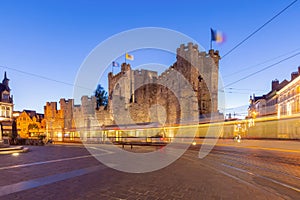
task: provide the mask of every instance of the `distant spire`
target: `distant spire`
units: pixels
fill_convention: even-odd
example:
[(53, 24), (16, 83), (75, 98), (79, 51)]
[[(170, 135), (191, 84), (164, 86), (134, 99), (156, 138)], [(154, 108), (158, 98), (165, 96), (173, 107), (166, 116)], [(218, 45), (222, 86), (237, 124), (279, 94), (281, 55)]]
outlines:
[(9, 79), (7, 77), (6, 70), (4, 73), (4, 78), (2, 82), (2, 84), (3, 84), (8, 87), (9, 81)]
[(10, 80), (7, 78), (7, 74), (5, 70), (4, 75), (4, 80)]

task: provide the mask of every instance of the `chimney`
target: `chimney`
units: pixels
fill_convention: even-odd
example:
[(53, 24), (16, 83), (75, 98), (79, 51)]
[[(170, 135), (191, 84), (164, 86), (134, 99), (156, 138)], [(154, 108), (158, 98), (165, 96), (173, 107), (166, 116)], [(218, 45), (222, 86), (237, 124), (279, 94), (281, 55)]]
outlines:
[(298, 72), (292, 72), (291, 75), (291, 81), (295, 79), (297, 76), (298, 78), (299, 73), (298, 75)]
[(276, 79), (272, 81), (272, 91), (276, 90), (279, 84), (279, 80)]

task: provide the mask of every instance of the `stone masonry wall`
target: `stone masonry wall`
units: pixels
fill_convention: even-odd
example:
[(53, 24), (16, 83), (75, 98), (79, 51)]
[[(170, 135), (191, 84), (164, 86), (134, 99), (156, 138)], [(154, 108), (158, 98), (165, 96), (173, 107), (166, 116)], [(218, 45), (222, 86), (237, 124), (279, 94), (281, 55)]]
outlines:
[(208, 53), (204, 52), (199, 52), (197, 45), (190, 43), (186, 46), (182, 44), (177, 50), (177, 61), (167, 70), (158, 76), (157, 72), (146, 70), (132, 70), (129, 64), (122, 63), (121, 72), (115, 75), (109, 73), (109, 109), (114, 118), (118, 118), (116, 124), (147, 122), (158, 120), (159, 116), (165, 112), (166, 123), (171, 125), (180, 121), (193, 121), (202, 117), (209, 117), (211, 114), (218, 113), (218, 63), (220, 58), (218, 51), (210, 50)]

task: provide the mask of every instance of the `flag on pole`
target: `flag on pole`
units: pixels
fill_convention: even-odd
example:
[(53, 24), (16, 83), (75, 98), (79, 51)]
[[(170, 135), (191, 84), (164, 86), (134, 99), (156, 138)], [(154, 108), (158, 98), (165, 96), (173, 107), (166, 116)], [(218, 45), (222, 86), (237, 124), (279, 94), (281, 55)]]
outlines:
[(129, 60), (133, 61), (134, 60), (134, 56), (127, 53), (126, 52), (125, 57), (128, 61)]
[(221, 31), (215, 30), (214, 31), (211, 27), (211, 41), (214, 41), (218, 43), (222, 43), (224, 40), (224, 35)]
[(119, 67), (119, 63), (115, 61), (113, 61), (112, 64), (113, 67)]

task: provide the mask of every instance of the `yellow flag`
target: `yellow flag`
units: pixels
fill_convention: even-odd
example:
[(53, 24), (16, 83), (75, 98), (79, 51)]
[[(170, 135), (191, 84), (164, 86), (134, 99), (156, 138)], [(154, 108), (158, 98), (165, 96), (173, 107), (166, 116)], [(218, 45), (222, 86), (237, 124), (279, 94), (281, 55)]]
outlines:
[(126, 56), (125, 54), (127, 60), (132, 60), (130, 61), (134, 60), (134, 56), (127, 53), (126, 52)]

